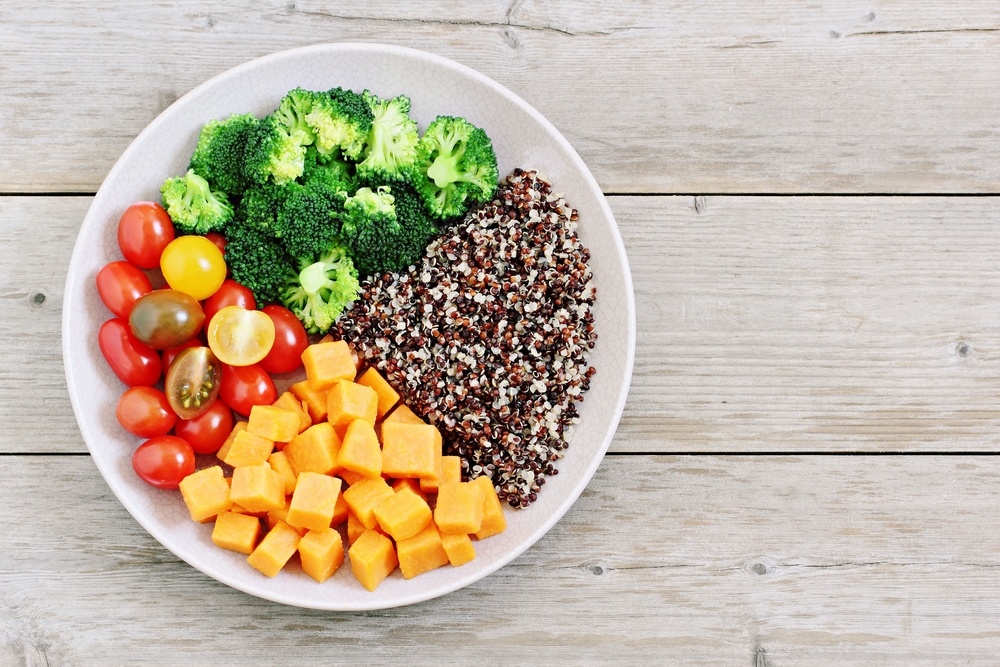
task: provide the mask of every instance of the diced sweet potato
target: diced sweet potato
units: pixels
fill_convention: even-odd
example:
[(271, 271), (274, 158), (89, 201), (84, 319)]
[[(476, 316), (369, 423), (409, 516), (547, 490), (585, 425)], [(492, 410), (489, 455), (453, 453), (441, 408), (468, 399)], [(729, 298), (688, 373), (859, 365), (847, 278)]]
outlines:
[(211, 536), (214, 543), (219, 547), (248, 555), (252, 553), (259, 537), (261, 528), (259, 519), (250, 515), (240, 514), (229, 511), (219, 513)]
[(273, 450), (274, 442), (250, 433), (249, 429), (238, 432), (223, 461), (234, 468), (238, 467), (258, 465), (265, 463)]
[(440, 431), (435, 428), (436, 440), (433, 448), (435, 472), (432, 477), (420, 477), (420, 487), (426, 493), (436, 493), (443, 477), (443, 468), (442, 441)]
[(343, 497), (342, 491), (338, 496), (336, 504), (334, 509), (334, 513), (330, 523), (330, 527), (336, 527), (341, 525), (348, 520), (349, 509)]
[(403, 489), (384, 501), (375, 508), (374, 514), (379, 526), (397, 542), (410, 538), (422, 531), (431, 521), (432, 513), (426, 501), (415, 493), (408, 489)]
[(272, 406), (256, 405), (251, 408), (247, 430), (251, 434), (276, 442), (288, 442), (299, 433), (300, 418), (297, 412)]
[(318, 343), (310, 346), (301, 354), (306, 373), (307, 379), (312, 388), (318, 391), (328, 390), (341, 380), (353, 380), (357, 373), (356, 361), (346, 341), (332, 341), (325, 343)]
[(372, 529), (377, 523), (374, 513), (375, 508), (385, 500), (394, 496), (395, 493), (381, 477), (364, 479), (349, 487), (343, 494), (350, 511), (362, 522), (366, 529)]
[(426, 422), (414, 413), (409, 407), (401, 403), (385, 418), (384, 423), (395, 423), (393, 422), (416, 424), (426, 424)]
[(442, 478), (441, 482), (462, 482), (462, 477), (461, 458), (457, 456), (442, 456)]
[(267, 461), (271, 468), (281, 476), (284, 483), (285, 495), (289, 495), (293, 493), (296, 485), (297, 477), (288, 461), (286, 453), (282, 452), (274, 452), (269, 456)]
[(382, 426), (383, 464), (383, 472), (392, 477), (433, 477), (435, 473), (435, 462), (440, 455), (441, 441), (440, 434), (434, 426), (423, 424), (409, 424), (397, 422), (384, 422)]
[(470, 538), (467, 534), (441, 534), (443, 548), (447, 554), (449, 561), (453, 566), (460, 566), (475, 559), (476, 555), (475, 549)]
[(442, 539), (437, 527), (431, 522), (418, 534), (408, 539), (397, 541), (397, 555), (400, 568), (404, 577), (409, 579), (449, 563), (449, 558), (442, 545)]
[(219, 460), (224, 462), (226, 457), (239, 433), (247, 430), (248, 425), (246, 421), (240, 421), (235, 423), (231, 432), (222, 446), (216, 453), (216, 456)]
[(337, 462), (339, 467), (361, 474), (367, 477), (378, 477), (382, 471), (382, 452), (373, 427), (366, 420), (356, 419), (349, 425), (339, 452)]
[(371, 479), (362, 473), (360, 473), (345, 469), (339, 469), (336, 475), (343, 479), (347, 486), (352, 486), (358, 482), (365, 479)]
[(330, 527), (340, 490), (342, 480), (317, 473), (305, 472), (299, 475), (296, 488), (292, 498), (286, 521), (290, 526), (304, 528), (311, 530), (324, 530)]
[(401, 478), (393, 482), (392, 487), (396, 494), (405, 489), (411, 491), (419, 496), (426, 501), (427, 497), (420, 487), (419, 480), (412, 478)]
[(317, 390), (313, 389), (307, 379), (298, 383), (291, 385), (289, 389), (295, 397), (302, 401), (306, 408), (311, 420), (314, 424), (318, 423), (326, 419), (327, 413), (327, 405), (326, 390)]
[(341, 443), (332, 426), (327, 422), (321, 422), (314, 425), (291, 440), (283, 451), (296, 475), (306, 472), (314, 472), (322, 474), (332, 474), (336, 472), (338, 454)]
[(317, 581), (321, 583), (329, 579), (344, 562), (344, 550), (341, 536), (337, 530), (327, 528), (323, 530), (310, 530), (300, 540), (298, 546), (302, 568), (306, 573)]
[(506, 529), (506, 521), (503, 508), (503, 504), (499, 498), (492, 482), (487, 476), (481, 476), (470, 482), (479, 486), (483, 493), (484, 501), (484, 509), (480, 529), (475, 532), (477, 539), (481, 540), (500, 533)]
[(267, 511), (284, 507), (285, 503), (284, 483), (280, 475), (272, 470), (266, 462), (259, 465), (237, 467), (234, 471), (230, 496), (233, 502), (237, 503), (252, 512)]
[(375, 391), (378, 397), (377, 406), (377, 415), (378, 419), (382, 419), (396, 404), (399, 400), (400, 396), (376, 369), (370, 368), (358, 378), (357, 383), (369, 387)]
[(298, 431), (300, 433), (312, 425), (312, 420), (307, 408), (303, 406), (303, 401), (289, 391), (285, 391), (272, 405), (275, 407), (295, 412), (299, 417), (300, 421)]
[(474, 533), (481, 529), (484, 506), (483, 491), (480, 486), (467, 483), (444, 483), (440, 485), (434, 513), (434, 520), (440, 530), (446, 533), (458, 533), (463, 534)]
[[(278, 509), (274, 509), (267, 512), (265, 518), (266, 523), (269, 529), (273, 529), (279, 522), (283, 522), (287, 523), (286, 519), (290, 508), (291, 499), (289, 497), (283, 507)], [(304, 528), (293, 527), (300, 536), (305, 534), (308, 530)]]
[(294, 529), (283, 522), (279, 522), (275, 527), (271, 529), (254, 551), (247, 558), (248, 563), (256, 569), (269, 577), (275, 577), (296, 551), (300, 540), (300, 535)]
[(328, 415), (327, 420), (336, 427), (346, 426), (355, 420), (362, 419), (374, 427), (377, 417), (378, 395), (372, 388), (349, 381), (341, 381), (332, 387), (327, 394)]
[(229, 509), (232, 505), (230, 486), (227, 482), (221, 467), (214, 466), (191, 474), (184, 478), (179, 485), (182, 496), (193, 521), (202, 521)]
[(369, 591), (374, 591), (378, 586), (395, 568), (398, 564), (397, 557), (391, 541), (385, 536), (373, 530), (366, 530), (362, 535), (358, 537), (350, 548), (349, 553), (352, 571), (356, 579)]

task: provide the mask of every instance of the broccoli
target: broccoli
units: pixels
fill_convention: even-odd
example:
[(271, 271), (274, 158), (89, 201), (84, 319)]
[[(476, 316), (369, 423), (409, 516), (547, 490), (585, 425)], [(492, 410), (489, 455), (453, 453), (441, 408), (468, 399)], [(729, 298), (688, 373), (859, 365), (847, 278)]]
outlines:
[(423, 198), (428, 208), (435, 217), (445, 219), (463, 215), (472, 202), (482, 203), (491, 200), (497, 188), (498, 174), (497, 160), (491, 141), (484, 131), (462, 118), (439, 116), (428, 127), (419, 143), (416, 164), (413, 170), (412, 183)]
[(408, 115), (410, 108), (410, 101), (408, 97), (402, 96), (387, 100), (381, 100), (366, 90), (363, 94), (373, 114), (372, 126), (367, 139), (362, 161), (357, 165), (357, 172), (359, 176), (391, 181), (406, 180), (408, 171), (416, 161), (416, 151), (419, 139), (416, 124)]
[(198, 143), (188, 166), (206, 179), (214, 190), (220, 190), (230, 196), (238, 198), (249, 184), (244, 171), (245, 147), (251, 134), (260, 122), (253, 114), (232, 115), (225, 120), (211, 120), (202, 128)]
[(276, 235), (277, 218), (279, 213), (290, 193), (301, 186), (295, 182), (291, 182), (284, 185), (276, 185), (272, 183), (251, 186), (244, 193), (239, 205), (236, 210), (235, 217), (240, 223), (266, 232), (272, 236)]
[(211, 191), (209, 183), (190, 168), (185, 176), (167, 179), (160, 189), (163, 204), (175, 226), (182, 232), (199, 234), (203, 235), (223, 228), (233, 217), (233, 209), (227, 199), (225, 194)]
[(278, 213), (275, 225), (275, 233), (283, 242), (289, 253), (297, 258), (311, 258), (324, 253), (338, 237), (340, 226), (336, 213), (341, 210), (348, 194), (348, 185), (341, 180), (340, 171), (334, 168), (317, 167), (310, 170), (309, 178), (302, 185), (290, 184), (284, 187), (291, 188)]
[(245, 154), (244, 173), (250, 181), (259, 184), (273, 183), (282, 185), (300, 177), (303, 173), (306, 149), (303, 142), (309, 138), (304, 133), (295, 131), (291, 132), (283, 122), (274, 115), (270, 115), (261, 120), (248, 134)]
[(281, 296), (281, 303), (296, 315), (309, 333), (325, 333), (348, 304), (356, 298), (360, 289), (357, 273), (350, 257), (342, 246), (335, 243), (315, 261), (304, 259), (299, 261), (297, 275), (288, 280)]
[[(368, 180), (353, 197), (346, 201), (341, 215), (341, 237), (351, 252), (355, 265), (362, 276), (402, 270), (418, 262), (424, 254), (432, 236), (437, 231), (415, 190), (406, 183)], [(387, 213), (390, 205), (393, 213)]]
[(225, 259), (234, 280), (251, 290), (259, 307), (269, 303), (277, 302), (288, 281), (297, 274), (295, 261), (285, 250), (282, 244), (264, 231), (235, 221), (226, 230), (227, 244), (225, 250)]
[(308, 115), (313, 109), (317, 94), (300, 88), (296, 88), (288, 93), (281, 101), (278, 107), (272, 114), (285, 128), (289, 135), (294, 136), (299, 133), (302, 146), (312, 145), (315, 139), (315, 132), (306, 120)]
[(317, 94), (312, 109), (305, 119), (316, 135), (316, 146), (321, 154), (329, 155), (339, 148), (348, 158), (357, 159), (371, 130), (374, 114), (365, 97), (356, 93), (338, 87), (327, 92)]

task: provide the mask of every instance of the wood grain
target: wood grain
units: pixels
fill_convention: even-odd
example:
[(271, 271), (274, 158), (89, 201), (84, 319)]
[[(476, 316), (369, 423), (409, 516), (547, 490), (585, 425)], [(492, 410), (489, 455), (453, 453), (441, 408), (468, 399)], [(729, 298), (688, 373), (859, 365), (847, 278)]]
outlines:
[[(875, 451), (994, 451), (1000, 443), (997, 378), (1000, 372), (1000, 312), (995, 306), (1000, 290), (1000, 199), (991, 197), (707, 197), (677, 197), (610, 197), (630, 258), (637, 304), (637, 356), (630, 395), (612, 451), (670, 452)], [(8, 343), (0, 352), (0, 416), (8, 426), (0, 436), (0, 452), (84, 452), (67, 396), (60, 352), (60, 308), (68, 258), (89, 197), (0, 197), (0, 333)], [(40, 307), (31, 300), (39, 293), (47, 298)]]
[(996, 657), (996, 600), (1000, 593), (1000, 533), (990, 529), (1000, 500), (1000, 461), (991, 457), (820, 457), (608, 456), (585, 493), (562, 521), (524, 555), (489, 578), (451, 595), (411, 607), (370, 613), (338, 614), (290, 608), (253, 598), (210, 580), (166, 552), (117, 504), (88, 457), (8, 457), (0, 458), (5, 501), (0, 506), (0, 664), (53, 665), (244, 665), (252, 656), (272, 664), (347, 663), (611, 665), (632, 664), (736, 665), (839, 665), (988, 664)]
[(882, 4), (853, 0), (827, 5), (781, 0), (763, 5), (734, 2), (652, 2), (618, 3), (524, 0), (458, 5), (451, 2), (369, 3), (313, 0), (219, 3), (194, 2), (107, 4), (60, 0), (44, 3), (5, 3), (0, 9), (0, 129), (0, 192), (93, 192), (130, 141), (170, 103), (205, 80), (240, 63), (276, 51), (320, 42), (371, 41), (410, 46), (453, 58), (492, 77), (527, 100), (562, 130), (591, 168), (605, 191), (626, 193), (783, 192), (1000, 192), (1000, 61), (995, 56), (1000, 40), (1000, 6), (991, 0)]

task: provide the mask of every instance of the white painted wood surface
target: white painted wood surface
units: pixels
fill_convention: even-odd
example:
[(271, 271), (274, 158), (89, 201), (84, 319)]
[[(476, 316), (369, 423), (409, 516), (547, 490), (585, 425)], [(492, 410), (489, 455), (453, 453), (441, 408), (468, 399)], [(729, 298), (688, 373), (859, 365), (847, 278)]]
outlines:
[[(1000, 194), (1000, 5), (984, 0), (940, 2), (739, 3), (509, 1), (500, 3), (200, 2), (99, 4), (60, 0), (0, 5), (0, 434), (0, 665), (470, 664), (840, 665), (993, 664), (1000, 649), (1000, 533), (993, 528), (1000, 502), (1000, 460), (990, 456), (998, 441), (1000, 197), (929, 197), (933, 193)], [(613, 449), (579, 502), (549, 534), (514, 563), (472, 587), (414, 607), (354, 615), (298, 610), (255, 599), (209, 580), (165, 551), (121, 508), (86, 455), (66, 394), (59, 345), (63, 281), (75, 236), (91, 198), (55, 194), (94, 191), (123, 149), (161, 110), (201, 81), (253, 57), (314, 42), (383, 41), (432, 51), (475, 67), (525, 98), (564, 131), (608, 193), (868, 193), (861, 197), (611, 196), (636, 281), (639, 337), (633, 386)], [(897, 454), (793, 456), (805, 452)]]

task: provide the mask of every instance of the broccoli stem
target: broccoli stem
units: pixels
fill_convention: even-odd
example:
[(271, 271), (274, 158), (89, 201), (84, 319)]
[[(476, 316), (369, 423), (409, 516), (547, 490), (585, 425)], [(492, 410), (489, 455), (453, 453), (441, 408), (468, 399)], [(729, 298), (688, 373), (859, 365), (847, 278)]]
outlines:
[(325, 263), (321, 261), (312, 264), (308, 266), (299, 273), (299, 280), (303, 289), (308, 295), (313, 296), (317, 294), (321, 288), (327, 287), (329, 283), (329, 279), (326, 274)]

